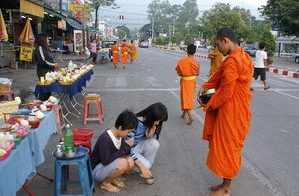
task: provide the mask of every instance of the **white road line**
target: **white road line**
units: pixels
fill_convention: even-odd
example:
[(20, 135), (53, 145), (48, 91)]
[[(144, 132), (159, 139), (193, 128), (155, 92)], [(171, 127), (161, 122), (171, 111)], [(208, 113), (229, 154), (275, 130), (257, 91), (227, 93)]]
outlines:
[(291, 95), (287, 93), (276, 90), (271, 90), (274, 92), (278, 94), (287, 96), (294, 99), (299, 100), (299, 97), (292, 95)]

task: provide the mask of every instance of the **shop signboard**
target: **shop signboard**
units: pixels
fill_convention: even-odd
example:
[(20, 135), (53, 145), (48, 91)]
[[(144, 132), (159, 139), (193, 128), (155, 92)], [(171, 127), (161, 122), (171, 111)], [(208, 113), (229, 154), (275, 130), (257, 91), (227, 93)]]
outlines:
[(83, 49), (83, 34), (82, 30), (74, 30), (74, 48), (75, 52), (79, 52), (78, 53), (82, 51)]
[(33, 47), (21, 46), (20, 51), (20, 61), (25, 61), (30, 62), (32, 61)]

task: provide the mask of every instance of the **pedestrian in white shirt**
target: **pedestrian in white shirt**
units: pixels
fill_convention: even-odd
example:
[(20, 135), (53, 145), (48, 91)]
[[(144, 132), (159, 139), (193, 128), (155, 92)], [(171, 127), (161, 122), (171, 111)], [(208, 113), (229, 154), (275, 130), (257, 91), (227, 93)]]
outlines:
[(256, 51), (256, 55), (254, 67), (254, 79), (257, 80), (259, 76), (264, 85), (264, 90), (266, 90), (270, 88), (270, 87), (271, 86), (267, 85), (266, 78), (266, 70), (267, 62), (268, 56), (267, 58), (267, 53), (265, 50), (265, 45), (262, 41), (260, 44), (259, 42), (259, 49)]

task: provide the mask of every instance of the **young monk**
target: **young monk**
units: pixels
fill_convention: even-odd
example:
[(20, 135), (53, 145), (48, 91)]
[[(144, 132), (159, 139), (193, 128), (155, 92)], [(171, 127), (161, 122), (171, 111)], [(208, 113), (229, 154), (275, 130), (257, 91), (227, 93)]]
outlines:
[(215, 45), (215, 47), (207, 57), (211, 59), (211, 63), (210, 67), (209, 76), (210, 76), (214, 73), (215, 73), (217, 69), (220, 65), (222, 62), (224, 58), (223, 54), (219, 51), (219, 50)]
[(113, 64), (115, 69), (117, 68), (117, 66), (119, 59), (119, 47), (116, 41), (115, 40), (111, 48), (113, 60)]
[(192, 124), (193, 120), (191, 112), (194, 106), (194, 101), (196, 90), (196, 78), (199, 74), (199, 65), (196, 60), (194, 56), (194, 55), (196, 51), (196, 46), (192, 44), (190, 44), (187, 48), (187, 56), (184, 57), (179, 60), (176, 67), (177, 74), (181, 77), (180, 84), (181, 107), (182, 112), (181, 116), (184, 120), (187, 113), (187, 124), (190, 125)]
[(128, 51), (129, 53), (128, 45), (126, 41), (127, 40), (123, 40), (123, 42), (121, 46), (121, 60), (123, 65), (123, 69), (127, 68), (126, 67), (127, 62), (128, 64)]
[(223, 179), (222, 184), (211, 187), (211, 191), (210, 196), (228, 196), (230, 188), (231, 182), (238, 173), (241, 167), (242, 151), (245, 139), (249, 129), (251, 118), (251, 111), (250, 107), (251, 103), (252, 95), (250, 91), (250, 87), (253, 71), (253, 67), (251, 58), (243, 49), (238, 46), (238, 42), (234, 32), (228, 28), (222, 28), (217, 32), (216, 41), (217, 47), (224, 56), (228, 55), (217, 70), (201, 88), (204, 90), (215, 88), (216, 92), (211, 98), (205, 108), (206, 113), (203, 132), (203, 138), (209, 142), (209, 149), (207, 161), (207, 165), (212, 172)]
[(137, 50), (133, 40), (131, 40), (131, 42), (129, 46), (130, 59), (131, 65), (133, 62), (134, 60), (135, 62), (137, 55)]
[(134, 143), (134, 139), (126, 141), (123, 139), (126, 138), (130, 132), (136, 128), (138, 124), (138, 121), (134, 113), (127, 110), (125, 110), (118, 116), (116, 120), (113, 128), (105, 130), (99, 137), (94, 147), (91, 158), (92, 172), (94, 179), (98, 182), (101, 189), (111, 192), (119, 192), (125, 185), (123, 181), (120, 178), (122, 175), (132, 170), (134, 166), (134, 160), (129, 157), (131, 149)]

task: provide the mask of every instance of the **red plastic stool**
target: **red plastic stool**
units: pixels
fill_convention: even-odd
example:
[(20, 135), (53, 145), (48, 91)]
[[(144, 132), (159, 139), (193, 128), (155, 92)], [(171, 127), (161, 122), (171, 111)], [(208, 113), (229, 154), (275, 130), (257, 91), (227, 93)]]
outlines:
[(81, 145), (89, 149), (89, 154), (91, 155), (92, 148), (92, 144), (91, 142), (94, 132), (93, 134), (93, 130), (86, 128), (74, 128), (73, 131), (73, 140), (75, 145), (77, 146)]
[[(101, 98), (99, 95), (93, 94), (89, 94), (85, 96), (84, 95), (83, 112), (83, 124), (86, 125), (87, 123), (87, 121), (98, 121), (102, 124), (104, 120), (103, 104), (102, 103)], [(92, 104), (95, 104), (96, 108), (96, 113), (94, 114), (89, 114), (90, 105)], [(91, 117), (92, 116), (94, 117)]]

